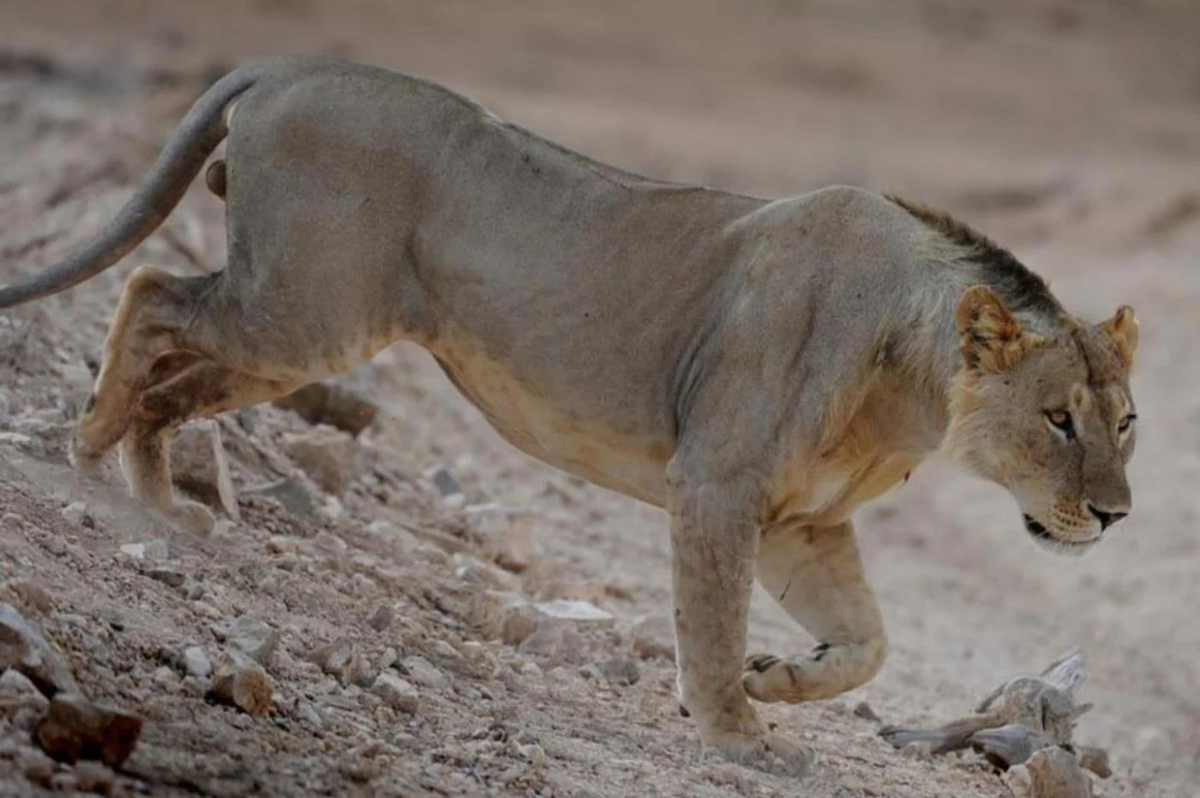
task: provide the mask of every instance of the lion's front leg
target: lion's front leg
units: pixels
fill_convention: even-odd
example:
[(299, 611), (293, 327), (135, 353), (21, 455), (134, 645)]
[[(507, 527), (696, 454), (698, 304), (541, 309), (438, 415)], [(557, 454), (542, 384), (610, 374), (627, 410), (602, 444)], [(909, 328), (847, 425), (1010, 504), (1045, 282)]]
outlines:
[(766, 654), (752, 655), (746, 659), (745, 688), (750, 696), (763, 702), (800, 702), (832, 697), (865, 683), (879, 671), (886, 657), (887, 643), (878, 606), (865, 578), (854, 534), (849, 523), (830, 528), (786, 527), (763, 534), (758, 553), (758, 577), (763, 587), (819, 642), (813, 650), (800, 656), (782, 658)]
[(813, 756), (809, 751), (765, 730), (748, 701), (743, 684), (743, 664), (758, 531), (754, 488), (734, 483), (692, 483), (685, 480), (675, 488), (671, 503), (672, 527), (673, 590), (681, 705), (697, 724), (704, 745), (740, 762), (800, 775), (807, 770)]

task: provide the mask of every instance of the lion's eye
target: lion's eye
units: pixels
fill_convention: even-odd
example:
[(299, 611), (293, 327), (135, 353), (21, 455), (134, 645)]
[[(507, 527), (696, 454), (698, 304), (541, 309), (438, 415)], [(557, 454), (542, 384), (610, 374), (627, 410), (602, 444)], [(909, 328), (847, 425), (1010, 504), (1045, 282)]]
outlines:
[(1046, 418), (1053, 427), (1064, 434), (1069, 439), (1074, 438), (1074, 429), (1072, 419), (1070, 413), (1064, 410), (1055, 410), (1046, 412)]
[(1121, 433), (1125, 433), (1131, 428), (1133, 421), (1137, 418), (1136, 414), (1130, 414), (1121, 419), (1118, 425), (1118, 431)]

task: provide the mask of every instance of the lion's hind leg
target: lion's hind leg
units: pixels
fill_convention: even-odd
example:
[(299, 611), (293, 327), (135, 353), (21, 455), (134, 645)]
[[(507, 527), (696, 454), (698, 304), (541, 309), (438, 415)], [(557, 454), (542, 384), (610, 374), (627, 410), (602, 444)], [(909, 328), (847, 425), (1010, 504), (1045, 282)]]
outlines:
[(883, 665), (887, 649), (882, 620), (874, 595), (866, 582), (852, 527), (847, 523), (831, 528), (791, 527), (768, 531), (762, 536), (758, 556), (758, 579), (763, 586), (798, 623), (817, 639), (818, 645), (806, 654), (789, 658), (760, 654), (747, 657), (744, 684), (748, 694), (758, 701), (795, 703), (832, 697), (869, 681)]
[(72, 444), (72, 460), (81, 470), (95, 472), (107, 452), (121, 440), (132, 422), (138, 396), (149, 380), (154, 366), (166, 354), (188, 349), (183, 341), (186, 328), (196, 306), (215, 277), (179, 278), (154, 268), (140, 267), (133, 272), (125, 286), (106, 340), (103, 363), (85, 413), (78, 425)]
[(171, 488), (167, 458), (169, 433), (186, 419), (281, 396), (296, 387), (232, 371), (216, 363), (211, 357), (230, 349), (214, 334), (223, 331), (212, 313), (211, 298), (222, 273), (184, 279), (150, 267), (136, 269), (127, 281), (106, 340), (103, 361), (87, 410), (79, 422), (72, 443), (71, 459), (85, 473), (96, 473), (109, 450), (120, 443), (122, 467), (132, 495), (189, 530), (204, 530), (212, 525), (212, 515), (200, 505), (176, 502)]
[(150, 506), (184, 529), (194, 533), (205, 533), (213, 526), (213, 514), (202, 504), (176, 498), (171, 481), (169, 459), (170, 439), (176, 428), (187, 420), (264, 402), (285, 395), (299, 386), (234, 371), (206, 358), (191, 362), (145, 390), (141, 395), (129, 429), (120, 444), (121, 465), (132, 495)]

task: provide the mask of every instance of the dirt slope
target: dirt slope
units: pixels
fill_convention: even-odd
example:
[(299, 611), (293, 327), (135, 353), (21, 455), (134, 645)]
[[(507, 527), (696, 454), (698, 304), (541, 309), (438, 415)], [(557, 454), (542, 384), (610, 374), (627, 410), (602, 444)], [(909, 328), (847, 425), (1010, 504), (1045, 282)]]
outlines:
[[(185, 273), (222, 263), (222, 207), (196, 190), (161, 232), (109, 274), (56, 299), (0, 317), (0, 594), (59, 647), (87, 695), (146, 717), (142, 742), (120, 774), (100, 773), (119, 794), (644, 795), (1009, 796), (1001, 778), (973, 759), (915, 762), (888, 750), (851, 708), (864, 699), (888, 722), (932, 722), (959, 714), (1003, 678), (1035, 669), (1074, 644), (1089, 658), (1092, 711), (1080, 724), (1080, 739), (1110, 748), (1116, 774), (1097, 788), (1105, 796), (1200, 795), (1200, 547), (1195, 486), (1200, 473), (1200, 369), (1195, 368), (1200, 228), (1200, 15), (1193, 2), (818, 2), (502, 3), (279, 0), (172, 3), (0, 0), (0, 282), (39, 269), (72, 249), (116, 210), (186, 106), (213, 75), (246, 57), (279, 52), (333, 53), (416, 72), (451, 85), (533, 130), (631, 170), (779, 196), (838, 181), (894, 190), (957, 210), (1050, 279), (1068, 307), (1097, 320), (1129, 301), (1143, 322), (1135, 385), (1141, 429), (1132, 477), (1136, 511), (1111, 540), (1082, 560), (1051, 558), (1026, 541), (1009, 498), (936, 462), (858, 517), (866, 558), (889, 624), (893, 655), (873, 684), (833, 702), (763, 709), (766, 717), (819, 750), (824, 764), (806, 783), (699, 759), (694, 731), (676, 714), (661, 622), (668, 606), (666, 540), (662, 514), (543, 468), (501, 442), (421, 353), (397, 346), (352, 378), (382, 414), (358, 439), (312, 426), (281, 408), (257, 408), (220, 420), (243, 518), (203, 540), (172, 533), (111, 488), (79, 485), (65, 463), (65, 443), (88, 387), (120, 285), (132, 267), (149, 262)], [(239, 615), (263, 620), (281, 633), (267, 670), (275, 693), (270, 714), (258, 718), (206, 698), (208, 679), (189, 674), (185, 651), (196, 646), (215, 664)], [(490, 592), (591, 602), (614, 617), (598, 622), (545, 623), (519, 647), (484, 634)], [(0, 712), (0, 796), (82, 785), (93, 772), (52, 765), (29, 745), (28, 714)], [(809, 644), (762, 595), (756, 597), (751, 647), (788, 654)], [(380, 671), (410, 683), (418, 706), (366, 685)], [(166, 559), (134, 559), (121, 545), (167, 539)], [(341, 671), (310, 660), (331, 644), (354, 663)], [(521, 511), (513, 524), (492, 517), (496, 503)]]

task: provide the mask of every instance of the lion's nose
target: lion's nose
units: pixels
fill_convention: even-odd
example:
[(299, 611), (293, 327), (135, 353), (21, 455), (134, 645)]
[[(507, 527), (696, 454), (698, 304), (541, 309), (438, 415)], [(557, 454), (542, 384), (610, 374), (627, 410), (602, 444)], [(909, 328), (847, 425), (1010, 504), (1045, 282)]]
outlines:
[(1093, 505), (1088, 504), (1088, 509), (1100, 522), (1103, 530), (1118, 522), (1127, 516), (1128, 512), (1110, 512), (1102, 510)]

